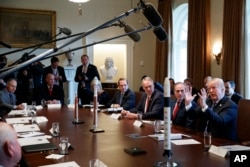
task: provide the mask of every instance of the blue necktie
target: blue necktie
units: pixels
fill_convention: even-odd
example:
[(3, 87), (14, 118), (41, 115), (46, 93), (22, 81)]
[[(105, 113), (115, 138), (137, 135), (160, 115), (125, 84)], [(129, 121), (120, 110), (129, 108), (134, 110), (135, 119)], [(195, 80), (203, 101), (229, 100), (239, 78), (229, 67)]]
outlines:
[(13, 97), (11, 93), (9, 93), (9, 98), (11, 106), (12, 105), (14, 105), (14, 102)]

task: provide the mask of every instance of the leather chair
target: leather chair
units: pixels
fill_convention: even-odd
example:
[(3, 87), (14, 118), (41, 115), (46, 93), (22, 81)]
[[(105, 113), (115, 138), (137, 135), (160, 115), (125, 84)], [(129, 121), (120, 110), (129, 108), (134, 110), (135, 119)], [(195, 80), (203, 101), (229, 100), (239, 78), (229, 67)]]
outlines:
[(244, 145), (250, 145), (250, 112), (250, 100), (248, 99), (241, 99), (238, 104), (238, 110), (237, 127), (237, 134), (239, 142)]

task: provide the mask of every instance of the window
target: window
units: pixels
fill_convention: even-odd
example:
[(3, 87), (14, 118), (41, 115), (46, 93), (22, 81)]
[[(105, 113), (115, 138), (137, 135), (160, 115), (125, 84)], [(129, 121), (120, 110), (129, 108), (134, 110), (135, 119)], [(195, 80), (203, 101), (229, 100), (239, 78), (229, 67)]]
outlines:
[(175, 80), (176, 82), (181, 81), (182, 83), (186, 77), (187, 79), (187, 37), (188, 17), (188, 4), (186, 3), (179, 6), (174, 10), (173, 15), (173, 53), (171, 63), (171, 75)]

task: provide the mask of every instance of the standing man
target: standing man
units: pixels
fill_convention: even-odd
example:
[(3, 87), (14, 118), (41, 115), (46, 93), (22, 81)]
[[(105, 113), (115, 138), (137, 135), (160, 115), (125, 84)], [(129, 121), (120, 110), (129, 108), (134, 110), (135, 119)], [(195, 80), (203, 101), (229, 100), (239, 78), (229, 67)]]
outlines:
[(16, 90), (17, 85), (17, 81), (14, 79), (12, 78), (8, 80), (6, 84), (6, 87), (0, 91), (0, 116), (2, 116), (4, 115), (11, 110), (16, 109), (22, 110), (24, 109), (24, 105), (21, 104), (17, 105), (16, 104), (16, 97), (14, 93)]
[(235, 82), (231, 80), (229, 80), (225, 82), (225, 92), (226, 96), (236, 103), (237, 104), (239, 103), (240, 99), (244, 98), (239, 94), (235, 92)]
[(47, 67), (44, 68), (43, 82), (45, 83), (45, 79), (47, 74), (50, 73), (54, 75), (55, 77), (55, 83), (53, 84), (60, 86), (63, 90), (63, 82), (66, 82), (67, 81), (64, 69), (62, 66), (59, 66), (59, 59), (56, 57), (52, 57), (51, 60), (51, 65)]
[(131, 90), (129, 89), (127, 80), (124, 78), (120, 78), (118, 81), (118, 89), (119, 89), (112, 98), (107, 104), (107, 107), (115, 107), (115, 108), (119, 107), (123, 107), (124, 110), (128, 110), (134, 108), (135, 106), (135, 93)]
[(158, 90), (154, 88), (154, 81), (149, 77), (145, 77), (142, 81), (142, 88), (143, 88), (145, 92), (143, 93), (139, 103), (138, 103), (136, 107), (129, 110), (123, 110), (122, 113), (125, 117), (132, 119), (137, 119), (137, 118), (141, 119), (140, 116), (144, 119), (159, 119), (163, 120), (163, 115), (164, 115), (163, 111), (164, 105), (164, 100), (163, 93)]
[(78, 66), (76, 71), (75, 78), (74, 77), (75, 82), (78, 82), (78, 97), (81, 101), (81, 104), (90, 104), (89, 97), (85, 96), (87, 95), (86, 92), (89, 92), (91, 88), (90, 84), (92, 80), (96, 77), (100, 80), (100, 76), (98, 72), (97, 67), (94, 65), (89, 63), (89, 59), (88, 55), (85, 54), (81, 56), (81, 59), (82, 65)]
[(0, 166), (5, 167), (10, 167), (19, 166), (18, 164), (21, 158), (21, 156), (22, 154), (20, 145), (17, 139), (17, 135), (13, 128), (9, 125), (7, 123), (1, 122), (0, 123), (0, 158)]
[(237, 106), (233, 101), (225, 96), (225, 89), (224, 82), (222, 79), (218, 78), (213, 78), (212, 80), (207, 83), (207, 88), (208, 94), (210, 98), (207, 98), (207, 93), (205, 89), (206, 88), (202, 88), (200, 93), (199, 94), (200, 99), (198, 100), (199, 104), (202, 108), (198, 110), (200, 115), (201, 122), (200, 127), (202, 131), (208, 131), (212, 133), (212, 136), (224, 138), (232, 140), (236, 140), (236, 131), (237, 111), (238, 107)]

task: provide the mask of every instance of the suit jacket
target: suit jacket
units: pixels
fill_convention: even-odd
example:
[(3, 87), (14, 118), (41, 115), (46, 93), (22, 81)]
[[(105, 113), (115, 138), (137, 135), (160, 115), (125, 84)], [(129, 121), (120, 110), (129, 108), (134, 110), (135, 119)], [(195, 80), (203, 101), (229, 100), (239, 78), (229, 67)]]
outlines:
[(231, 95), (231, 100), (235, 102), (237, 105), (239, 103), (240, 99), (244, 98), (239, 94), (235, 92), (234, 92), (232, 96)]
[[(82, 72), (83, 65), (77, 67), (77, 68), (74, 80), (79, 83), (78, 86), (78, 91), (81, 87), (82, 82), (86, 83), (85, 84), (85, 86), (88, 90), (90, 88), (90, 84), (92, 80), (93, 80), (95, 76), (100, 80), (100, 77), (97, 69), (95, 65), (89, 64), (88, 67), (86, 74)], [(81, 78), (83, 79), (79, 79), (79, 75)]]
[(14, 105), (12, 105), (10, 101), (10, 97), (9, 93), (10, 94), (7, 90), (6, 88), (5, 88), (1, 90), (0, 93), (0, 117), (3, 117), (4, 116), (12, 110), (14, 109), (16, 102), (16, 97), (14, 93), (11, 93), (12, 97), (12, 98)]
[(141, 98), (139, 102), (136, 107), (130, 110), (130, 112), (137, 113), (142, 113), (142, 119), (159, 119), (163, 120), (164, 110), (163, 112), (164, 104), (164, 100), (163, 93), (155, 89), (152, 95), (151, 96), (150, 102), (146, 113), (144, 113), (145, 103), (146, 103), (147, 95), (146, 93), (143, 93)]
[[(65, 73), (64, 68), (60, 66), (57, 67), (58, 75), (62, 77), (62, 80), (59, 81), (59, 85), (63, 88), (63, 82), (66, 82), (67, 81)], [(47, 66), (49, 67), (44, 68), (43, 83), (46, 83), (45, 79), (47, 74), (49, 73), (53, 74), (53, 71), (51, 66)]]
[(192, 107), (187, 111), (185, 106), (185, 102), (186, 101), (182, 100), (179, 105), (179, 110), (178, 108), (177, 113), (174, 119), (173, 118), (173, 113), (175, 105), (177, 101), (176, 100), (172, 100), (170, 101), (171, 107), (171, 116), (172, 124), (175, 125), (181, 126), (193, 129), (195, 129), (196, 123), (195, 124), (196, 115), (195, 110), (197, 106), (195, 102), (192, 102)]
[(43, 99), (47, 101), (50, 100), (55, 100), (53, 99), (60, 100), (61, 104), (64, 104), (64, 95), (63, 90), (60, 86), (56, 85), (53, 85), (52, 94), (51, 96), (49, 93), (49, 89), (47, 85), (48, 84), (44, 84), (40, 86), (36, 91), (36, 98), (37, 104), (41, 104), (41, 100)]
[[(122, 103), (120, 104), (123, 109), (127, 110), (131, 109), (135, 107), (135, 94), (132, 90), (128, 89), (125, 93), (122, 99)], [(112, 104), (119, 104), (120, 102), (121, 95), (121, 91), (119, 89), (114, 95), (110, 101), (108, 102), (106, 106), (109, 107), (111, 107)]]
[(236, 140), (236, 130), (237, 114), (237, 110), (238, 108), (236, 103), (235, 103), (230, 99), (225, 96), (213, 107), (212, 108), (213, 101), (209, 98), (207, 102), (208, 107), (205, 112), (201, 111), (199, 113), (201, 117), (201, 121), (200, 124), (203, 130), (207, 127), (208, 131), (212, 132), (212, 136), (230, 139), (231, 140)]

